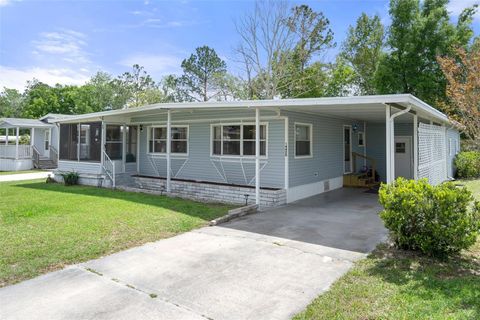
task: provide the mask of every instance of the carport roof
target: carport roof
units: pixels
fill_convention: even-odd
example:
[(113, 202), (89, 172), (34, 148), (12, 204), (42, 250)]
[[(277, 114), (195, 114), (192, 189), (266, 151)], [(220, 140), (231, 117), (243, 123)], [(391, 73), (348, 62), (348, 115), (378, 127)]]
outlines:
[(112, 116), (139, 116), (152, 114), (152, 111), (165, 110), (194, 110), (207, 109), (226, 110), (246, 108), (274, 109), (314, 113), (357, 120), (382, 122), (380, 121), (385, 121), (385, 106), (390, 105), (397, 109), (401, 109), (410, 106), (412, 111), (417, 113), (419, 117), (433, 120), (442, 123), (450, 123), (447, 116), (411, 94), (396, 94), (392, 95), (382, 95), (338, 97), (309, 98), (266, 100), (226, 101), (175, 103), (163, 103), (148, 105), (136, 108), (115, 110), (93, 113), (71, 117), (67, 119), (54, 119), (53, 122), (70, 122), (92, 120)]
[(13, 128), (17, 127), (26, 128), (50, 128), (54, 125), (46, 123), (36, 119), (13, 118), (3, 118), (1, 119), (0, 120), (0, 128)]

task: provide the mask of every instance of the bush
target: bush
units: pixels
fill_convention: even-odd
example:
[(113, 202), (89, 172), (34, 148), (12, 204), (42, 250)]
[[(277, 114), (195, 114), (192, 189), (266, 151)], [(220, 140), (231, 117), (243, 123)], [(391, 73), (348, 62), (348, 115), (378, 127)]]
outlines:
[(379, 199), (384, 208), (380, 215), (389, 230), (396, 245), (402, 249), (417, 250), (429, 255), (441, 256), (456, 253), (473, 245), (480, 230), (480, 204), (474, 201), (472, 194), (465, 188), (457, 188), (454, 184), (449, 182), (436, 186), (430, 185), (425, 178), (419, 181), (399, 178), (394, 183), (387, 185), (382, 185), (379, 192)]
[(475, 178), (480, 177), (480, 151), (467, 151), (465, 152), (461, 152), (456, 156), (455, 161), (455, 165), (457, 169), (457, 176), (460, 178)]
[(64, 183), (66, 186), (70, 186), (78, 184), (79, 176), (80, 175), (76, 172), (69, 172), (67, 173), (62, 173), (61, 176), (63, 177)]

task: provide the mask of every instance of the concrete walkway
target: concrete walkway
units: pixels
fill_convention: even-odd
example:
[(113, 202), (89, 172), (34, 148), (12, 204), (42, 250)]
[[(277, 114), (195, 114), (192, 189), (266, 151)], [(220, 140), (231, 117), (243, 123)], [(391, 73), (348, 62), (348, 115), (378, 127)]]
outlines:
[[(305, 308), (309, 302), (324, 291), (380, 240), (384, 238), (386, 233), (377, 215), (376, 195), (362, 193), (355, 191), (336, 191), (281, 208), (246, 217), (220, 226), (202, 228), (178, 236), (137, 247), (102, 258), (77, 265), (11, 286), (0, 289), (0, 319), (288, 319)], [(333, 240), (327, 240), (333, 233), (337, 239), (345, 238), (336, 245)], [(360, 253), (340, 247), (349, 247), (359, 248)], [(327, 247), (320, 242), (331, 243)]]
[(28, 180), (41, 179), (45, 178), (46, 179), (50, 174), (53, 178), (53, 176), (52, 172), (48, 171), (41, 171), (37, 172), (25, 173), (14, 174), (4, 175), (0, 175), (0, 182), (17, 181)]

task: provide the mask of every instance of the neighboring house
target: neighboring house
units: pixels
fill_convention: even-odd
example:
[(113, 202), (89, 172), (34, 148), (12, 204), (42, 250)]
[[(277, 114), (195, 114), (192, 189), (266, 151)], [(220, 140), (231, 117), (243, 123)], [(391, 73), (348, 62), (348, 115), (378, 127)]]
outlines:
[[(42, 168), (49, 169), (56, 168), (58, 157), (58, 126), (51, 120), (69, 117), (65, 115), (49, 114), (39, 119), (9, 118), (4, 118), (0, 119), (0, 131), (2, 134), (0, 137), (0, 171), (11, 171), (28, 170), (34, 168)], [(21, 137), (26, 134), (30, 137), (28, 144), (22, 144)]]
[(92, 113), (52, 121), (60, 124), (60, 138), (58, 172), (77, 171), (80, 175), (80, 183), (110, 187), (128, 186), (158, 191), (165, 191), (176, 195), (214, 201), (244, 203), (247, 194), (250, 202), (256, 202), (264, 206), (274, 206), (294, 201), (330, 190), (340, 188), (363, 176), (365, 186), (375, 186), (373, 176), (378, 175), (378, 180), (390, 182), (399, 176), (414, 179), (426, 177), (435, 185), (454, 176), (453, 159), (458, 150), (459, 134), (445, 115), (412, 95), (393, 95), (277, 100), (156, 104), (135, 108)]

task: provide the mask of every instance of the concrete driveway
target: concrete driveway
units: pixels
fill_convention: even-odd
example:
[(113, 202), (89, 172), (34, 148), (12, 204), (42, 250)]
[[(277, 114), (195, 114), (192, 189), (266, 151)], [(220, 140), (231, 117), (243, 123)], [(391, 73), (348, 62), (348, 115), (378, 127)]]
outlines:
[(0, 319), (288, 319), (306, 307), (311, 300), (329, 288), (331, 284), (351, 267), (354, 261), (361, 258), (380, 241), (385, 238), (386, 232), (376, 213), (379, 209), (376, 195), (364, 193), (357, 189), (342, 189), (276, 209), (250, 216), (219, 226), (202, 228), (178, 236), (148, 244), (42, 276), (11, 286), (0, 289)]

